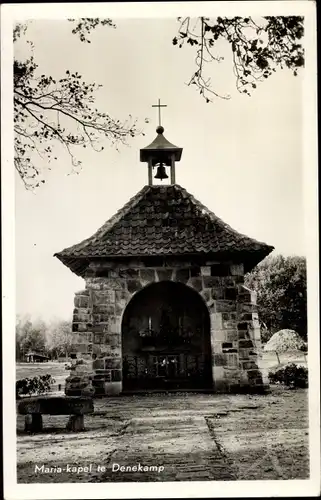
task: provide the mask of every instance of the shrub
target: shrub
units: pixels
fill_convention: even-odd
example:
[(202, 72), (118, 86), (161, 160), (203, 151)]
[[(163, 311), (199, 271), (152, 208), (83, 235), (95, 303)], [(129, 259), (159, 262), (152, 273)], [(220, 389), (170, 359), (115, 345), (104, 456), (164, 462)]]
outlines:
[(38, 395), (46, 393), (50, 391), (52, 385), (55, 381), (50, 374), (45, 374), (47, 375), (37, 376), (33, 378), (26, 378), (16, 381), (16, 398), (19, 399), (23, 395), (27, 395), (31, 396), (33, 394)]
[(270, 383), (275, 384), (280, 384), (285, 385), (291, 388), (303, 388), (308, 387), (308, 368), (291, 363), (284, 367), (277, 370), (273, 372), (269, 372), (269, 375), (268, 375)]

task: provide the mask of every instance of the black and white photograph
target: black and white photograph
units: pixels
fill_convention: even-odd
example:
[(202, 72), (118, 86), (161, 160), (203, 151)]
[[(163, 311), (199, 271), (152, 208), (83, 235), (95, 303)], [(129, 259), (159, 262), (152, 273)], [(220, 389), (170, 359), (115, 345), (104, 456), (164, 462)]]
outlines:
[(314, 2), (225, 2), (37, 4), (2, 5), (2, 113), (4, 162), (2, 166), (4, 327), (3, 344), (4, 390), (8, 411), (4, 416), (5, 463), (5, 499), (186, 497), (319, 495), (320, 479), (318, 249), (316, 119), (316, 31)]

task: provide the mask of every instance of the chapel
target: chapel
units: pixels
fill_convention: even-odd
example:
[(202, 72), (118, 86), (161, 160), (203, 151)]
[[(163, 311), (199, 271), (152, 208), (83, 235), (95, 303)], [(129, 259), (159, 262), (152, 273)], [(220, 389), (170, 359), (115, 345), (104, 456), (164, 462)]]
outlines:
[(159, 125), (153, 142), (140, 150), (140, 161), (147, 164), (148, 183), (94, 234), (85, 240), (54, 255), (74, 273), (85, 280), (85, 288), (75, 294), (72, 329), (73, 333), (73, 366), (65, 388), (66, 395), (111, 395), (141, 391), (172, 391), (245, 392), (263, 390), (265, 386), (259, 364), (261, 345), (260, 330), (255, 293), (244, 286), (244, 276), (272, 251), (273, 247), (239, 233), (223, 221), (176, 182), (176, 165), (182, 158), (182, 149), (169, 142), (164, 135), (164, 128)]

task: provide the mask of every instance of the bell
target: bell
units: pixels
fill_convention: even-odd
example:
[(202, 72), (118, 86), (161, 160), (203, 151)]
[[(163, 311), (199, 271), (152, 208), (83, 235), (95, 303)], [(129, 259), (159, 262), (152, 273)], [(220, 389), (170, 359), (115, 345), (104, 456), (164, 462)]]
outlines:
[(163, 164), (161, 164), (157, 167), (157, 171), (156, 174), (154, 178), (157, 179), (163, 180), (168, 178), (168, 175), (166, 174), (166, 170)]

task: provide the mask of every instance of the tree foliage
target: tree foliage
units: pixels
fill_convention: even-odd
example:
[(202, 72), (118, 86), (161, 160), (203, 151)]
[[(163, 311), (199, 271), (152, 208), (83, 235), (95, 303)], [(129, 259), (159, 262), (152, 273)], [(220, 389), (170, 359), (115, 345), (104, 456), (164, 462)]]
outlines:
[[(142, 133), (137, 127), (136, 121), (129, 115), (129, 119), (123, 122), (94, 107), (95, 95), (101, 85), (94, 83), (87, 83), (80, 74), (68, 70), (58, 79), (42, 73), (33, 56), (33, 41), (26, 40), (32, 50), (29, 58), (14, 61), (14, 101), (15, 167), (27, 189), (37, 187), (44, 182), (41, 165), (57, 159), (56, 144), (62, 145), (70, 157), (73, 171), (78, 172), (81, 162), (78, 157), (79, 148), (91, 146), (96, 151), (102, 151), (101, 139), (109, 139), (113, 144), (126, 143), (127, 138)], [(303, 18), (298, 16), (268, 16), (255, 20), (250, 17), (178, 18), (179, 27), (177, 35), (172, 40), (173, 45), (182, 48), (185, 44), (194, 50), (196, 68), (187, 84), (195, 87), (208, 103), (215, 97), (230, 98), (217, 92), (206, 72), (209, 64), (219, 63), (224, 59), (220, 54), (220, 44), (222, 40), (228, 43), (231, 49), (237, 90), (249, 96), (261, 81), (263, 81), (279, 68), (287, 67), (297, 76), (298, 69), (304, 66), (304, 50), (301, 42), (304, 34)], [(116, 28), (111, 19), (90, 18), (68, 19), (72, 27), (71, 31), (81, 42), (90, 43), (90, 34), (98, 27)], [(14, 42), (28, 33), (27, 24), (16, 24), (13, 33)]]
[(33, 321), (27, 316), (17, 318), (16, 329), (16, 359), (20, 361), (25, 360), (25, 355), (30, 351), (46, 354), (54, 360), (61, 356), (68, 356), (72, 348), (72, 339), (71, 322), (64, 320), (56, 320), (47, 322), (40, 320)]
[(46, 326), (44, 322), (40, 321), (32, 322), (28, 316), (23, 318), (19, 317), (16, 326), (16, 355), (17, 359), (21, 359), (30, 351), (35, 351), (41, 353), (45, 352), (46, 338)]
[(246, 274), (245, 285), (257, 292), (257, 301), (259, 312), (259, 318), (263, 327), (263, 340), (266, 341), (277, 331), (284, 329), (291, 329), (296, 331), (305, 341), (307, 337), (307, 292), (306, 269), (306, 260), (302, 257), (286, 257), (280, 255), (276, 256), (271, 256), (265, 259), (250, 273)]
[(72, 337), (71, 322), (62, 320), (60, 321), (56, 321), (51, 323), (48, 328), (47, 341), (47, 350), (50, 354), (53, 359), (56, 359), (61, 356), (68, 356), (68, 355), (72, 349)]
[[(54, 147), (58, 144), (62, 145), (70, 157), (73, 170), (77, 172), (82, 163), (77, 157), (77, 150), (81, 147), (86, 148), (90, 146), (97, 151), (102, 151), (101, 139), (109, 139), (113, 144), (126, 143), (128, 137), (133, 137), (141, 132), (137, 127), (136, 121), (129, 115), (128, 120), (122, 122), (101, 111), (94, 107), (96, 91), (102, 86), (95, 83), (87, 83), (78, 72), (72, 73), (67, 69), (60, 79), (56, 79), (49, 75), (42, 74), (35, 60), (31, 49), (31, 54), (29, 58), (22, 60), (14, 59), (14, 110), (15, 154), (14, 161), (16, 170), (27, 188), (34, 188), (45, 182), (43, 178), (40, 165), (45, 161), (50, 164), (51, 160), (57, 160)], [(102, 25), (113, 26), (110, 20), (87, 19), (83, 22), (78, 22), (72, 31), (83, 41), (87, 41), (85, 34), (87, 30), (94, 29), (99, 21)], [(17, 24), (13, 33), (14, 42), (27, 34), (27, 25)], [(39, 156), (39, 162), (35, 161), (35, 153)], [(27, 40), (32, 50), (33, 46), (32, 41)]]
[(221, 40), (228, 43), (232, 52), (233, 68), (236, 79), (236, 86), (238, 91), (248, 95), (256, 88), (258, 83), (263, 81), (273, 74), (278, 68), (289, 68), (296, 76), (299, 68), (304, 67), (304, 50), (301, 42), (304, 34), (303, 17), (295, 16), (268, 16), (255, 20), (251, 17), (236, 17), (231, 18), (223, 17), (212, 18), (200, 17), (195, 20), (189, 17), (177, 18), (180, 24), (178, 33), (173, 39), (173, 45), (181, 48), (185, 45), (190, 46), (196, 52), (195, 59), (196, 69), (187, 85), (194, 85), (207, 102), (212, 101), (213, 97), (229, 98), (229, 95), (221, 95), (213, 88), (211, 79), (205, 75), (208, 64), (219, 63), (224, 59), (219, 53)]

